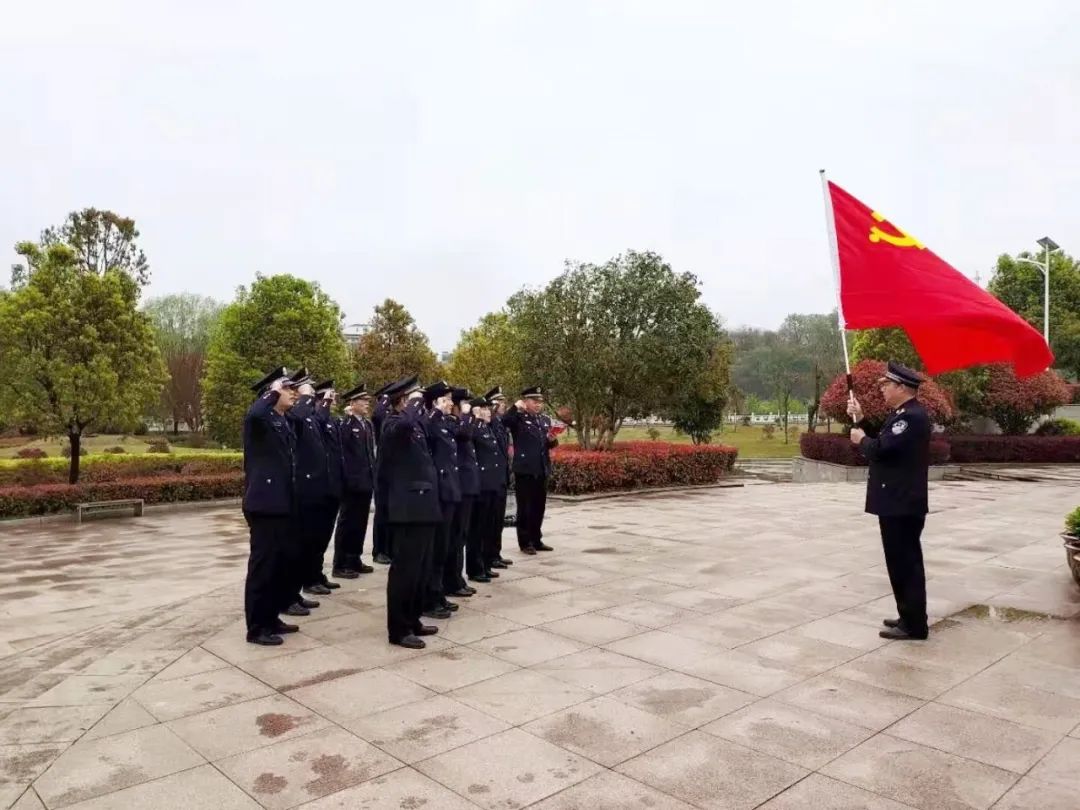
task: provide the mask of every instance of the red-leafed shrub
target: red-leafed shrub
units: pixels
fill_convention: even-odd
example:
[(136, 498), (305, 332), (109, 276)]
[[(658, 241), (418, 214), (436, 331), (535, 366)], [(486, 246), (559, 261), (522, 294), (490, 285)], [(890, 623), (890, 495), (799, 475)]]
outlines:
[(51, 484), (32, 486), (0, 487), (0, 518), (28, 517), (68, 511), (81, 502), (142, 498), (147, 503), (182, 502), (241, 496), (243, 489), (243, 475), (238, 473), (220, 475), (195, 477), (176, 476), (149, 478), (137, 478), (106, 483), (66, 484)]
[(16, 457), (20, 459), (41, 459), (47, 457), (47, 452), (41, 448), (30, 447), (21, 449), (16, 453)]
[[(887, 364), (881, 361), (865, 360), (858, 363), (853, 370), (853, 382), (855, 395), (862, 406), (866, 423), (872, 427), (879, 427), (890, 412), (884, 401), (878, 382), (887, 370)], [(939, 424), (949, 423), (954, 416), (953, 404), (947, 392), (932, 380), (928, 380), (919, 387), (918, 399), (927, 410), (933, 422)], [(851, 420), (847, 413), (848, 395), (846, 375), (841, 374), (832, 383), (823, 395), (821, 401), (821, 412), (828, 417), (845, 425), (851, 425)]]
[(988, 380), (982, 401), (981, 408), (984, 414), (995, 421), (1004, 434), (1019, 436), (1025, 435), (1037, 420), (1070, 401), (1072, 394), (1067, 383), (1055, 372), (1049, 371), (1024, 379), (1017, 378), (1012, 368), (1006, 365), (995, 365), (988, 368)]
[(952, 461), (958, 463), (1080, 463), (1080, 436), (1026, 436), (964, 435), (948, 436)]
[(552, 454), (552, 471), (549, 487), (552, 492), (563, 494), (581, 494), (605, 491), (715, 483), (731, 473), (737, 454), (736, 448), (719, 445), (685, 445), (649, 441), (616, 443), (611, 450), (589, 451), (574, 445), (557, 448)]
[[(848, 436), (843, 434), (813, 433), (805, 433), (800, 438), (800, 449), (803, 457), (815, 460), (848, 466), (866, 466), (868, 462), (858, 448), (852, 444)], [(940, 437), (932, 437), (930, 443), (930, 465), (941, 465), (950, 462), (950, 444)]]

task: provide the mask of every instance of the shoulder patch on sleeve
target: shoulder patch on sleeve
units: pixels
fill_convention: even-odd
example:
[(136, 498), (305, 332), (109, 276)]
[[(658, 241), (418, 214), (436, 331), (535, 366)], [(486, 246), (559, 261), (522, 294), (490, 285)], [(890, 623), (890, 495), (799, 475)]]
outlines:
[(894, 423), (891, 427), (892, 433), (895, 435), (900, 435), (907, 429), (908, 425), (906, 420), (900, 419)]

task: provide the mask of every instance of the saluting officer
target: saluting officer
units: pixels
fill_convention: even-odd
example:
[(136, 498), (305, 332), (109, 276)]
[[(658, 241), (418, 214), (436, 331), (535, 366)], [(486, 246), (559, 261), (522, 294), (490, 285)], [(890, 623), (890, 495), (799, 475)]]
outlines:
[(293, 530), (294, 493), (293, 487), (294, 437), (285, 415), (295, 402), (296, 392), (285, 367), (279, 367), (268, 374), (251, 388), (259, 395), (247, 412), (243, 425), (244, 477), (243, 512), (250, 531), (250, 550), (245, 588), (245, 611), (248, 642), (263, 645), (281, 645), (281, 633), (296, 632), (298, 626), (283, 623), (278, 615), (292, 602), (287, 573), (299, 557), (299, 542)]
[(522, 390), (521, 398), (508, 411), (502, 420), (513, 437), (514, 450), (513, 463), (517, 509), (516, 527), (519, 547), (525, 554), (534, 555), (538, 551), (554, 550), (542, 542), (542, 524), (546, 507), (548, 477), (550, 473), (550, 450), (558, 445), (558, 441), (551, 432), (551, 420), (543, 413), (544, 397), (542, 388), (538, 386)]
[(506, 565), (502, 560), (499, 551), (504, 514), (504, 507), (506, 492), (506, 458), (492, 427), (492, 416), (491, 403), (485, 398), (477, 398), (470, 402), (476, 422), (474, 441), (480, 473), (480, 499), (486, 504), (481, 510), (484, 516), (480, 529), (479, 554), (483, 568), (490, 573), (494, 569), (506, 569)]
[(322, 507), (315, 515), (317, 522), (317, 537), (311, 560), (311, 569), (308, 576), (309, 581), (329, 589), (340, 587), (338, 583), (330, 581), (324, 573), (325, 554), (333, 537), (343, 491), (343, 460), (338, 421), (331, 411), (337, 397), (333, 380), (327, 380), (314, 386), (315, 404), (313, 415), (322, 428), (322, 439), (326, 454), (327, 476), (327, 493)]
[(394, 383), (386, 392), (392, 409), (382, 428), (379, 444), (380, 484), (385, 484), (388, 522), (393, 552), (387, 587), (388, 634), (390, 643), (414, 649), (426, 646), (421, 636), (437, 634), (437, 627), (423, 625), (421, 621), (427, 561), (442, 514), (439, 503), (438, 474), (429, 449), (421, 389), (415, 376)]
[(462, 510), (458, 527), (463, 555), (465, 573), (471, 582), (488, 583), (492, 578), (484, 567), (479, 553), (480, 543), (480, 525), (487, 517), (481, 513), (487, 503), (481, 499), (479, 469), (473, 440), (475, 423), (471, 415), (471, 394), (467, 388), (457, 387), (452, 389), (453, 413), (457, 423), (457, 447), (459, 474), (462, 496)]
[(439, 497), (442, 518), (435, 536), (427, 577), (428, 583), (425, 595), (424, 616), (437, 619), (447, 619), (459, 607), (446, 599), (446, 582), (449, 578), (456, 591), (457, 582), (454, 576), (447, 577), (447, 568), (453, 569), (456, 564), (459, 573), (462, 562), (457, 545), (451, 538), (454, 514), (461, 501), (456, 438), (458, 424), (452, 413), (451, 387), (442, 380), (424, 388), (424, 402), (428, 410), (427, 427), (429, 446), (438, 475)]
[(879, 632), (880, 637), (896, 640), (925, 640), (928, 635), (925, 574), (920, 538), (928, 511), (928, 483), (929, 449), (932, 427), (928, 412), (915, 397), (922, 380), (917, 372), (890, 361), (886, 374), (879, 382), (882, 395), (891, 412), (874, 436), (865, 424), (862, 407), (852, 394), (849, 401), (849, 413), (857, 425), (851, 432), (851, 442), (858, 446), (870, 464), (866, 503), (866, 512), (878, 516), (887, 568), (898, 611), (898, 619), (884, 619), (886, 629)]
[(491, 411), (490, 427), (498, 442), (502, 455), (502, 465), (505, 475), (505, 479), (494, 508), (498, 516), (498, 532), (494, 539), (494, 557), (505, 566), (510, 566), (514, 562), (502, 556), (502, 531), (504, 526), (511, 474), (511, 436), (503, 421), (507, 408), (507, 400), (500, 386), (495, 386), (483, 396), (490, 403)]
[[(373, 561), (383, 565), (391, 563), (389, 532), (387, 526), (386, 486), (381, 485), (380, 459), (377, 452), (376, 459), (376, 475), (374, 497), (375, 512), (373, 530)], [(378, 449), (384, 423), (391, 410), (391, 404), (385, 393), (394, 383), (387, 383), (374, 393), (375, 405), (371, 420), (375, 431), (375, 444)]]
[(375, 437), (374, 426), (369, 420), (371, 397), (362, 383), (342, 395), (345, 404), (345, 418), (341, 420), (338, 427), (343, 459), (343, 493), (335, 537), (335, 548), (333, 571), (335, 577), (354, 579), (361, 574), (371, 573), (374, 568), (363, 563), (362, 557), (374, 488), (375, 456)]

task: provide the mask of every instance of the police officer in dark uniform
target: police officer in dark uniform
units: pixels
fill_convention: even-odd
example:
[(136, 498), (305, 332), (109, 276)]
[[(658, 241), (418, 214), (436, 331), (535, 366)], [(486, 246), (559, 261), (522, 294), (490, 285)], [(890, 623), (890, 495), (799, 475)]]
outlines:
[(511, 475), (511, 437), (508, 429), (502, 421), (506, 411), (506, 398), (501, 388), (497, 386), (487, 392), (483, 397), (490, 403), (491, 413), (490, 427), (499, 445), (502, 455), (502, 466), (505, 473), (505, 481), (494, 508), (498, 516), (498, 533), (494, 540), (494, 555), (493, 562), (498, 561), (502, 566), (494, 565), (495, 568), (511, 566), (514, 562), (502, 556), (502, 531), (504, 526)]
[(428, 573), (428, 584), (425, 597), (424, 617), (447, 620), (458, 606), (447, 601), (445, 583), (449, 579), (456, 590), (456, 577), (446, 577), (446, 568), (461, 565), (456, 543), (452, 542), (453, 516), (461, 501), (461, 494), (456, 441), (458, 423), (452, 412), (451, 387), (443, 380), (424, 388), (424, 402), (428, 410), (427, 427), (429, 446), (438, 475), (440, 505), (442, 516), (433, 546)]
[(327, 494), (322, 508), (315, 516), (318, 522), (316, 543), (313, 552), (308, 580), (313, 584), (320, 584), (329, 590), (341, 587), (338, 583), (330, 581), (326, 576), (323, 569), (326, 552), (333, 537), (343, 491), (343, 459), (338, 420), (331, 411), (337, 396), (332, 379), (314, 385), (315, 404), (313, 415), (322, 428), (322, 437), (326, 455), (327, 477)]
[(291, 602), (288, 572), (298, 559), (299, 546), (293, 530), (294, 493), (293, 489), (294, 437), (285, 415), (295, 402), (296, 392), (284, 367), (278, 367), (253, 386), (258, 396), (247, 412), (243, 425), (244, 477), (243, 512), (250, 531), (250, 551), (245, 588), (245, 609), (248, 643), (272, 646), (282, 644), (281, 633), (296, 632), (298, 626), (283, 623), (278, 616)]
[(368, 418), (371, 396), (362, 383), (342, 395), (345, 402), (345, 417), (337, 424), (343, 460), (343, 491), (335, 538), (335, 549), (333, 575), (340, 578), (353, 579), (373, 571), (372, 567), (363, 563), (362, 557), (374, 488), (375, 458), (375, 430)]
[(504, 513), (507, 481), (505, 455), (492, 428), (492, 404), (485, 398), (480, 397), (470, 402), (475, 420), (474, 441), (480, 473), (480, 499), (486, 503), (483, 523), (480, 528), (479, 554), (483, 568), (487, 571), (506, 568), (499, 552)]
[(519, 547), (526, 554), (535, 555), (537, 551), (549, 551), (554, 550), (542, 542), (542, 524), (546, 508), (547, 480), (550, 473), (550, 450), (558, 445), (558, 441), (551, 432), (552, 426), (550, 418), (543, 414), (544, 397), (542, 388), (537, 386), (523, 390), (520, 398), (507, 412), (502, 420), (513, 437), (514, 450), (513, 465), (517, 511), (516, 525)]
[(920, 538), (928, 511), (928, 483), (929, 447), (932, 430), (931, 418), (915, 396), (922, 379), (917, 373), (899, 364), (890, 362), (886, 374), (879, 382), (885, 402), (891, 411), (877, 432), (865, 425), (862, 407), (852, 394), (849, 401), (849, 413), (856, 422), (850, 438), (870, 463), (865, 512), (878, 516), (887, 568), (898, 611), (898, 618), (883, 620), (886, 627), (879, 635), (891, 640), (925, 640), (928, 635), (925, 574)]
[(439, 501), (438, 474), (429, 449), (421, 389), (415, 376), (396, 382), (385, 391), (392, 409), (383, 425), (379, 443), (380, 475), (386, 489), (387, 517), (393, 551), (387, 586), (388, 635), (390, 643), (414, 649), (426, 646), (421, 636), (437, 634), (438, 628), (421, 624), (427, 562), (442, 515)]
[(460, 533), (458, 541), (462, 547), (465, 573), (471, 582), (488, 583), (499, 574), (493, 574), (484, 567), (480, 554), (481, 526), (487, 515), (481, 511), (487, 506), (480, 489), (479, 469), (474, 441), (475, 422), (471, 414), (471, 394), (467, 388), (457, 387), (452, 389), (453, 412), (457, 422), (457, 446), (459, 474), (462, 496), (462, 507), (458, 529)]
[[(387, 564), (391, 563), (389, 535), (386, 518), (387, 512), (385, 499), (386, 487), (381, 485), (379, 457), (377, 451), (376, 460), (376, 476), (374, 496), (375, 512), (373, 530), (373, 561), (380, 564)], [(393, 383), (387, 383), (374, 393), (375, 405), (371, 420), (375, 431), (375, 442), (378, 449), (383, 425), (392, 408), (386, 393)]]

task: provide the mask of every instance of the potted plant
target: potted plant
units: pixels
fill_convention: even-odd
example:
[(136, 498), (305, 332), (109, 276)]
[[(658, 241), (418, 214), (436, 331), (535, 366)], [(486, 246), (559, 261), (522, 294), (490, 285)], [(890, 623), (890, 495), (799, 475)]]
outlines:
[(1080, 586), (1080, 507), (1076, 507), (1066, 518), (1065, 531), (1062, 535), (1064, 542), (1068, 564), (1074, 580)]

